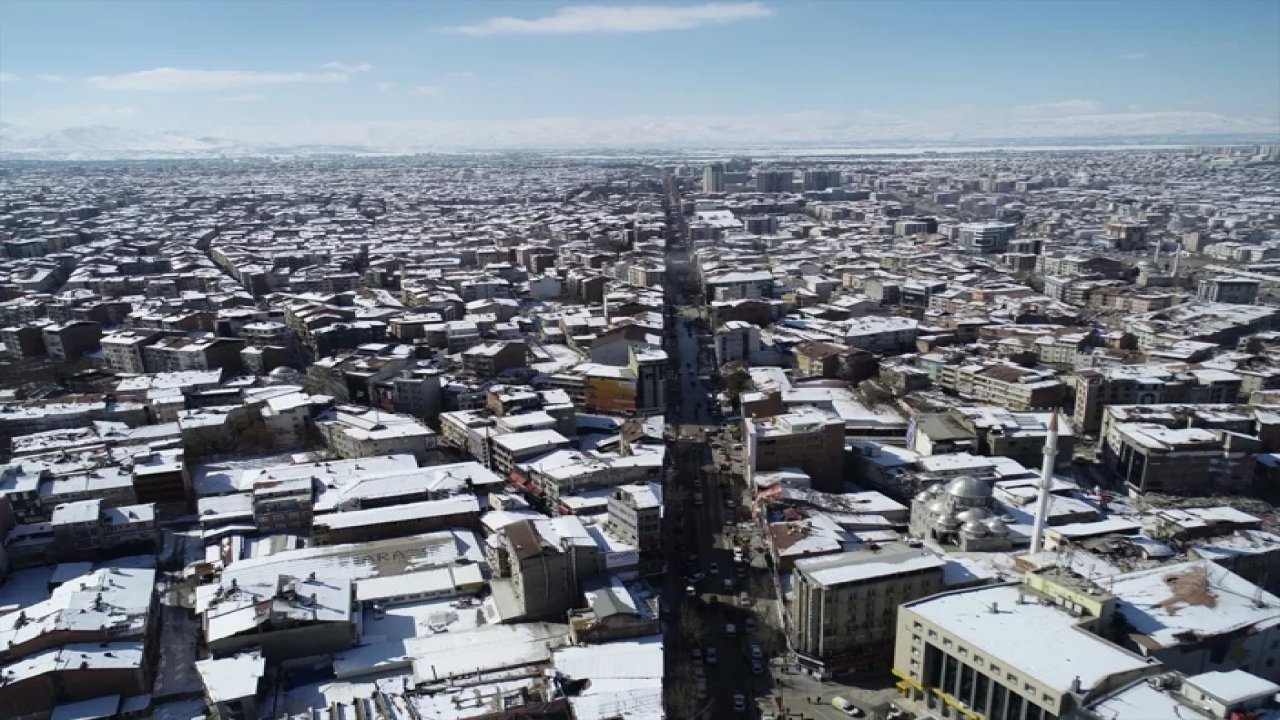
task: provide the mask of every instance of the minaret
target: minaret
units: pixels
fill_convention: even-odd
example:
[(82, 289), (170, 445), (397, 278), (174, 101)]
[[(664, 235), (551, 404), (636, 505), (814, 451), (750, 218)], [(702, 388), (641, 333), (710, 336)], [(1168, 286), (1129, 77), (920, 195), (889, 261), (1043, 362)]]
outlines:
[(1048, 427), (1048, 431), (1043, 451), (1043, 459), (1041, 471), (1041, 479), (1030, 549), (1031, 554), (1039, 553), (1042, 548), (1043, 534), (1049, 511), (1053, 473), (1056, 462), (1058, 438), (1058, 415), (1056, 409), (1052, 414)]

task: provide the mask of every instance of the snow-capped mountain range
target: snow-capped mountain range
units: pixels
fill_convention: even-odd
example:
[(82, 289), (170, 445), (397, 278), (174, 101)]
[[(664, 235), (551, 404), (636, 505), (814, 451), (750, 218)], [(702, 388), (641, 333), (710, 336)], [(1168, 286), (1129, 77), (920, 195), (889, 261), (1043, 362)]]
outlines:
[(1217, 142), (1280, 143), (1280, 122), (1264, 119), (1231, 117), (1209, 112), (1143, 112), (1046, 115), (1032, 109), (993, 118), (976, 118), (964, 113), (905, 118), (868, 114), (845, 115), (817, 112), (753, 116), (633, 116), (617, 119), (549, 118), (507, 121), (447, 122), (430, 121), (341, 124), (309, 123), (302, 126), (268, 126), (205, 134), (96, 125), (52, 129), (0, 124), (0, 159), (79, 160), (277, 156), (325, 154), (393, 154), (470, 149), (576, 149), (598, 147), (667, 148), (809, 145), (870, 147), (914, 143), (921, 146), (1024, 145), (1033, 140), (1049, 144), (1091, 144), (1141, 142), (1151, 144), (1207, 144)]

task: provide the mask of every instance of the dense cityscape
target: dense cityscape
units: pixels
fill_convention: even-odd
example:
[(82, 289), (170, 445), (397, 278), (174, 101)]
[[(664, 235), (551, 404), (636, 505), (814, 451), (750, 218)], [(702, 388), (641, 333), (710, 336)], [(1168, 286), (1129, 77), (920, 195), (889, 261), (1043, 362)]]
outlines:
[(1280, 490), (1280, 145), (860, 155), (490, 153), (4, 164), (0, 172), (0, 717), (72, 720), (121, 717), (498, 719), (798, 718), (1151, 720), (1280, 717)]

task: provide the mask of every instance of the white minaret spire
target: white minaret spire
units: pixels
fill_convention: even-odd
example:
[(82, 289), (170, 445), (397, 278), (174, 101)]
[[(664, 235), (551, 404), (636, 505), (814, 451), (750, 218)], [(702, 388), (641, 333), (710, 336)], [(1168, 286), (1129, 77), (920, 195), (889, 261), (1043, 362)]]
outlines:
[(1058, 415), (1056, 409), (1052, 414), (1048, 427), (1048, 431), (1043, 451), (1043, 459), (1041, 471), (1041, 479), (1031, 542), (1030, 551), (1033, 555), (1042, 549), (1043, 534), (1049, 510), (1053, 473), (1056, 462), (1058, 438)]

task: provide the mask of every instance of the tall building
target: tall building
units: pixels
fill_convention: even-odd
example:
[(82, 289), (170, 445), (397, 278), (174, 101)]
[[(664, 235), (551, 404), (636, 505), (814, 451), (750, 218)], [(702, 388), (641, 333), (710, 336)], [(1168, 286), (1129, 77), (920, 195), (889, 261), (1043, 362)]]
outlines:
[(794, 172), (789, 170), (762, 170), (757, 171), (756, 178), (756, 188), (758, 192), (767, 193), (776, 193), (787, 192), (791, 190), (794, 178)]
[(1004, 252), (1015, 235), (1016, 225), (1011, 223), (991, 222), (984, 223), (964, 223), (959, 228), (959, 240), (961, 247), (965, 252), (977, 254), (988, 254)]
[(819, 169), (810, 169), (804, 171), (803, 178), (803, 189), (806, 191), (819, 191), (831, 188), (840, 187), (842, 184), (842, 176), (841, 171), (837, 170)]
[(721, 163), (712, 163), (705, 167), (703, 173), (702, 189), (704, 193), (719, 193), (725, 191), (725, 166)]

